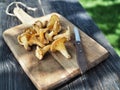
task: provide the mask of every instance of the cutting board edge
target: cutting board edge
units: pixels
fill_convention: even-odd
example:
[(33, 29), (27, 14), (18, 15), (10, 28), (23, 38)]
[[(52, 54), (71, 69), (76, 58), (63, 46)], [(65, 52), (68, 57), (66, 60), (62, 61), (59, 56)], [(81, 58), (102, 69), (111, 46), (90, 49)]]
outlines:
[[(97, 60), (94, 60), (98, 62), (94, 62), (90, 64), (89, 65), (89, 69), (87, 71), (91, 69), (92, 68), (93, 68), (97, 65), (101, 63), (106, 59), (109, 57), (110, 53), (106, 50), (106, 53), (103, 55)], [(101, 58), (102, 58), (102, 59), (101, 60)]]

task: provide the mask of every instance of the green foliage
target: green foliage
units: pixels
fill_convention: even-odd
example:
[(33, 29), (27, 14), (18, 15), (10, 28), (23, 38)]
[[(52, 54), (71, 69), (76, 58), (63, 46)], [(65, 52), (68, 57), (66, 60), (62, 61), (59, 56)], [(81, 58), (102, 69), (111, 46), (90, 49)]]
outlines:
[(119, 55), (120, 55), (120, 9), (119, 11), (120, 5), (120, 0), (79, 0), (79, 1), (82, 5), (87, 11), (90, 16), (91, 16), (98, 26), (102, 31), (105, 35), (108, 40)]

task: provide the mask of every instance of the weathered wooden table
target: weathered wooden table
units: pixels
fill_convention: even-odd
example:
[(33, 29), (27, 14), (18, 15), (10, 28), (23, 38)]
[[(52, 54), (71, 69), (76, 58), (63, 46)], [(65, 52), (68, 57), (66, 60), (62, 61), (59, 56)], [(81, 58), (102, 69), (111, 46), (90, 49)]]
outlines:
[[(64, 16), (65, 17), (91, 37), (94, 39), (103, 46), (109, 51), (110, 55), (106, 60), (90, 70), (83, 75), (82, 76), (78, 76), (61, 86), (55, 89), (66, 90), (120, 90), (120, 59), (112, 47), (106, 39), (102, 33), (92, 20), (87, 14), (86, 12), (77, 0), (15, 0), (15, 1), (19, 1), (24, 3), (32, 7), (37, 7), (38, 9), (37, 11), (33, 12), (28, 10), (24, 8), (28, 14), (29, 13), (31, 16), (35, 17), (39, 17), (45, 15), (43, 14), (48, 14), (52, 12), (57, 12)], [(19, 20), (17, 18), (6, 15), (5, 10), (8, 4), (14, 1), (14, 0), (0, 0), (0, 90), (36, 90), (35, 86), (33, 85), (31, 81), (24, 72), (19, 64), (15, 59), (15, 58), (6, 44), (3, 39), (2, 34), (6, 29), (14, 26), (20, 24)], [(13, 7), (11, 7), (10, 9), (12, 12)]]

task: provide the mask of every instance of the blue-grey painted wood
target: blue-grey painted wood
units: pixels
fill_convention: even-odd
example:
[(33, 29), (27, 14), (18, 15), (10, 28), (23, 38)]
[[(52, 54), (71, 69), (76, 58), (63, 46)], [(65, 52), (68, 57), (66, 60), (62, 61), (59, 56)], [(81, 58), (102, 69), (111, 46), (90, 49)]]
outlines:
[[(95, 24), (93, 20), (88, 15), (81, 5), (79, 4), (77, 0), (30, 0), (1, 0), (0, 3), (0, 90), (36, 90), (35, 86), (34, 86), (30, 80), (24, 72), (19, 64), (13, 55), (4, 41), (2, 36), (2, 32), (6, 29), (16, 25), (20, 24), (19, 20), (17, 18), (9, 16), (8, 17), (5, 13), (6, 6), (11, 2), (16, 1), (20, 1), (32, 7), (37, 7), (38, 9), (37, 11), (33, 12), (28, 10), (24, 8), (25, 11), (34, 17), (43, 16), (41, 15), (47, 14), (53, 12), (57, 12), (64, 16), (65, 17), (91, 37), (94, 39), (106, 48), (110, 53), (110, 54), (109, 58), (95, 67), (88, 71), (83, 75), (82, 76), (78, 76), (61, 86), (55, 89), (64, 90), (120, 90), (120, 59), (118, 55), (115, 52), (112, 47), (109, 43), (105, 38), (103, 34)], [(13, 7), (11, 7), (10, 10), (11, 13), (13, 8)]]

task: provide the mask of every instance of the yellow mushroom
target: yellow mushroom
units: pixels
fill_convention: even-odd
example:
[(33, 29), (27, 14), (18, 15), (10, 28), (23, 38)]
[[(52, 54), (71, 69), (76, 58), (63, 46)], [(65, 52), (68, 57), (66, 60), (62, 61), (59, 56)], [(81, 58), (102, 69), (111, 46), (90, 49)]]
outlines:
[(40, 35), (40, 39), (39, 37), (41, 43), (46, 44), (50, 43), (49, 42), (49, 40), (45, 38), (45, 34), (48, 30), (48, 28), (43, 28), (45, 29), (40, 29), (39, 33), (37, 34)]
[(37, 21), (33, 24), (33, 28), (38, 34), (39, 30), (43, 27), (43, 25), (41, 21)]
[(44, 47), (45, 45), (44, 44), (40, 42), (39, 35), (37, 34), (33, 34), (30, 39), (28, 43), (30, 46), (34, 44), (40, 46), (40, 47)]
[(51, 29), (53, 28), (54, 24), (56, 21), (60, 21), (58, 16), (54, 14), (55, 15), (52, 15), (47, 25), (48, 28)]
[(53, 52), (58, 51), (67, 58), (71, 58), (71, 57), (68, 52), (64, 44), (64, 43), (68, 40), (64, 37), (57, 39), (54, 41), (53, 42), (50, 48), (50, 51)]
[(32, 29), (34, 28), (30, 27), (28, 29), (27, 27), (21, 35), (18, 35), (17, 39), (19, 43), (19, 44), (23, 45), (26, 50), (30, 50), (32, 48), (28, 47), (31, 45), (29, 45), (29, 41), (32, 35), (37, 33), (36, 32), (36, 31)]
[(33, 35), (24, 33), (22, 34), (17, 37), (19, 44), (23, 45), (26, 50), (30, 50), (31, 48), (28, 46), (37, 45), (41, 47), (44, 47), (45, 45), (41, 43), (39, 39), (39, 35), (35, 34), (31, 34)]
[(37, 33), (33, 28), (34, 27), (28, 27), (30, 28), (26, 28), (23, 32), (25, 34), (32, 34), (30, 35)]
[(28, 43), (30, 38), (30, 34), (26, 34), (24, 33), (20, 35), (17, 37), (17, 39), (19, 44), (23, 45), (26, 50), (30, 50), (32, 48), (30, 48)]
[(66, 37), (68, 42), (71, 38), (70, 39), (71, 36), (70, 27), (68, 26), (66, 31), (63, 33), (57, 35), (52, 38), (55, 40), (59, 38)]
[(51, 32), (50, 33), (46, 33), (45, 36), (47, 39), (47, 40), (52, 41), (53, 36), (58, 34), (60, 32), (61, 28), (60, 22), (58, 21), (56, 21)]
[(41, 60), (41, 58), (42, 60), (44, 56), (47, 52), (48, 50), (49, 52), (50, 46), (51, 45), (48, 45), (46, 46), (42, 48), (41, 48), (38, 46), (36, 47), (35, 54), (37, 58)]

